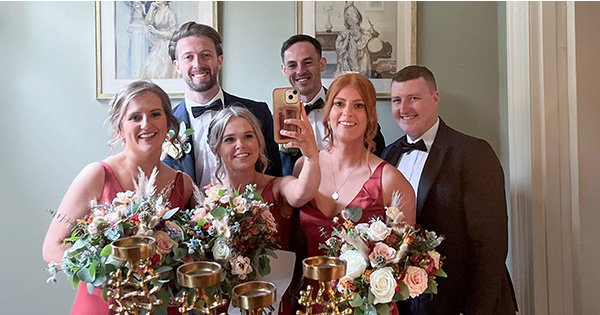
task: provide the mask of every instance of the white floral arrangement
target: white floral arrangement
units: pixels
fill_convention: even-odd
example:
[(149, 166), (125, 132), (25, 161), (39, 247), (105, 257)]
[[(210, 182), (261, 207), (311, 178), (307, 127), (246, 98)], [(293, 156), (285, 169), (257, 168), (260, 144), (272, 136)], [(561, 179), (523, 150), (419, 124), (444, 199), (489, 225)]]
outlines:
[(324, 246), (328, 251), (328, 255), (338, 257), (347, 261), (346, 274), (338, 283), (337, 290), (355, 296), (349, 305), (354, 309), (354, 314), (389, 314), (389, 303), (416, 297), (425, 293), (437, 294), (436, 277), (447, 277), (442, 268), (442, 256), (435, 250), (444, 238), (437, 236), (435, 232), (425, 230), (417, 226), (410, 226), (404, 220), (404, 215), (401, 210), (401, 195), (396, 191), (393, 196), (392, 205), (386, 208), (386, 217), (385, 222), (378, 218), (366, 223), (356, 223), (362, 218), (362, 208), (352, 207), (342, 211), (343, 222), (334, 217), (334, 230)]

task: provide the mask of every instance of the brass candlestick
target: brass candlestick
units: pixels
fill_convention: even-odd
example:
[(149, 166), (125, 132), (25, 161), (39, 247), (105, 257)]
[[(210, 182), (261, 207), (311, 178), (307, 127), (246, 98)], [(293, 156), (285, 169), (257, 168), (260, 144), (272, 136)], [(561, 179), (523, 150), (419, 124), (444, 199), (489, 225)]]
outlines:
[(317, 293), (316, 299), (313, 299), (313, 287), (309, 284), (306, 290), (300, 292), (299, 304), (305, 307), (305, 313), (300, 310), (296, 311), (296, 315), (313, 315), (312, 307), (317, 305), (321, 306), (328, 311), (317, 314), (351, 314), (352, 310), (348, 308), (341, 312), (339, 311), (339, 307), (349, 301), (353, 300), (353, 296), (348, 296), (344, 291), (341, 295), (336, 293), (331, 286), (331, 282), (342, 278), (346, 272), (346, 262), (340, 258), (324, 256), (316, 256), (303, 259), (303, 274), (306, 278), (319, 281), (319, 289)]
[[(205, 261), (199, 261), (182, 265), (177, 270), (177, 280), (180, 285), (187, 288), (193, 288), (195, 293), (192, 304), (188, 304), (188, 292), (183, 292), (182, 296), (175, 299), (183, 305), (178, 310), (184, 314), (189, 314), (190, 311), (196, 311), (205, 314), (210, 314), (219, 307), (226, 305), (227, 299), (221, 299), (217, 293), (214, 297), (216, 302), (211, 302), (205, 292), (205, 288), (213, 286), (221, 282), (221, 267), (218, 263)], [(198, 302), (202, 299), (205, 303), (205, 307), (199, 307)]]
[[(233, 306), (242, 309), (242, 314), (255, 315), (260, 315), (263, 311), (263, 309), (272, 305), (275, 303), (276, 291), (275, 285), (269, 282), (261, 281), (252, 281), (250, 282), (242, 283), (235, 286), (232, 291), (233, 296), (232, 300)], [(273, 314), (271, 311), (267, 314)]]
[(151, 287), (150, 282), (159, 278), (159, 275), (155, 275), (152, 270), (145, 272), (140, 271), (140, 261), (151, 257), (155, 252), (155, 239), (151, 237), (143, 237), (130, 237), (121, 239), (116, 241), (111, 244), (111, 255), (114, 259), (127, 262), (128, 271), (125, 279), (123, 279), (122, 268), (116, 271), (111, 273), (108, 284), (112, 289), (108, 291), (108, 295), (112, 297), (117, 301), (118, 305), (111, 304), (108, 308), (119, 314), (133, 314), (138, 315), (140, 310), (148, 310), (151, 315), (154, 311), (155, 306), (162, 304), (161, 300), (155, 298), (154, 296), (160, 289), (159, 285)]

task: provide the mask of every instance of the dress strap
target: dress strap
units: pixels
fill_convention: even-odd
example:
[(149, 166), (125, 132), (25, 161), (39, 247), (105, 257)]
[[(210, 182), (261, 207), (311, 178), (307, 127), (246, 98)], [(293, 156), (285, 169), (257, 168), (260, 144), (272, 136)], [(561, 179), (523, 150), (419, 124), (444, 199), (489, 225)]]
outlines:
[(105, 173), (105, 178), (103, 192), (100, 203), (111, 202), (116, 197), (117, 193), (122, 192), (123, 189), (114, 172), (110, 166), (104, 161), (98, 161), (103, 166)]

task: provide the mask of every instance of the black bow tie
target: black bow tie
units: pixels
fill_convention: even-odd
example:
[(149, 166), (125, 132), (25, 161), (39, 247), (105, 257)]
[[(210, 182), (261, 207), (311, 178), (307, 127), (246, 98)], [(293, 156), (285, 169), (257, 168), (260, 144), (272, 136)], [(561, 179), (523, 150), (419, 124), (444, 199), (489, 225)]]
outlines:
[(191, 108), (193, 117), (196, 118), (203, 114), (205, 111), (210, 110), (217, 111), (223, 108), (223, 104), (220, 98), (205, 106), (194, 106)]
[(305, 105), (305, 109), (307, 116), (312, 110), (319, 109), (320, 109), (324, 107), (324, 102), (322, 98), (320, 98), (313, 103), (314, 104)]
[(421, 139), (415, 143), (408, 143), (408, 141), (406, 137), (401, 140), (400, 144), (401, 154), (404, 153), (408, 154), (409, 153), (414, 150), (418, 150), (422, 151), (427, 152), (427, 148), (423, 140), (424, 139)]

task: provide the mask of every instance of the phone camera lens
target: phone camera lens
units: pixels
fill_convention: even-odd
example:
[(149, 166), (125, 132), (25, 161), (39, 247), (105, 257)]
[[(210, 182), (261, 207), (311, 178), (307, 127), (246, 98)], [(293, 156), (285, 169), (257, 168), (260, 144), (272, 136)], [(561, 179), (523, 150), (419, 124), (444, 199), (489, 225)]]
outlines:
[(296, 95), (297, 95), (298, 91), (297, 90), (293, 90), (293, 94)]
[(292, 97), (294, 96), (290, 95), (287, 97), (291, 100), (294, 98)]

